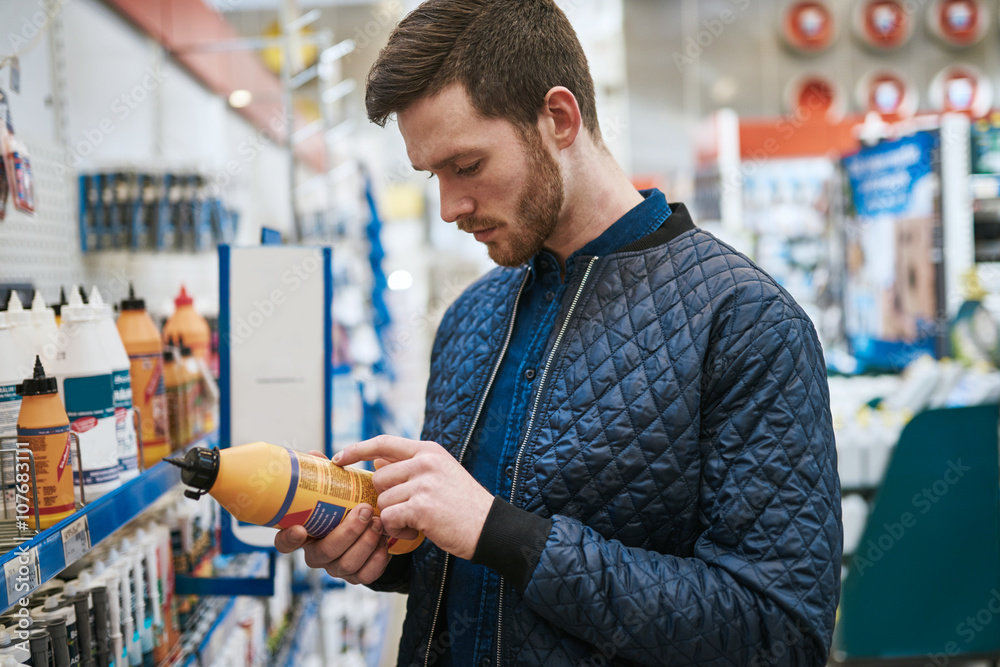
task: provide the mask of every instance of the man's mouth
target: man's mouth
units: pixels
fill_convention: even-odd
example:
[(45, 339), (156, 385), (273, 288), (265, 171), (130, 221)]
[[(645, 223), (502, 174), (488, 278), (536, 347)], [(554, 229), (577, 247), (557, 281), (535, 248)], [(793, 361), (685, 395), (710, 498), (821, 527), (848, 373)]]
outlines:
[(497, 228), (495, 227), (489, 227), (491, 228), (486, 228), (472, 232), (474, 237), (476, 241), (481, 242), (487, 242), (494, 234)]

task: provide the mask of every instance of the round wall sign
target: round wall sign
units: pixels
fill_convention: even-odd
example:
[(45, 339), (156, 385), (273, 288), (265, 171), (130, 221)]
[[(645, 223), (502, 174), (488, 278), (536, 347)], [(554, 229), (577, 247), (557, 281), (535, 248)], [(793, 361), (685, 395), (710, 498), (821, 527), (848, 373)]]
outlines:
[(782, 12), (781, 31), (785, 43), (794, 50), (804, 54), (812, 54), (824, 51), (833, 43), (835, 36), (835, 25), (833, 15), (826, 2), (814, 0), (791, 1)]
[(868, 74), (859, 81), (856, 93), (858, 106), (867, 112), (873, 111), (881, 115), (883, 119), (890, 122), (910, 118), (915, 114), (917, 107), (917, 96), (915, 88), (907, 79), (897, 72), (883, 69)]
[(986, 31), (989, 20), (989, 9), (982, 0), (934, 0), (928, 8), (927, 23), (929, 32), (946, 45), (955, 48), (963, 48), (971, 46), (981, 41)]
[(881, 50), (892, 50), (900, 47), (910, 39), (913, 31), (913, 17), (907, 12), (903, 2), (896, 0), (864, 0), (856, 6), (854, 16), (854, 26), (857, 37), (870, 48)]
[(975, 67), (965, 64), (958, 64), (946, 67), (936, 75), (931, 84), (929, 95), (931, 105), (936, 111), (966, 113), (975, 118), (983, 117), (989, 112), (993, 102), (993, 88), (989, 80)]

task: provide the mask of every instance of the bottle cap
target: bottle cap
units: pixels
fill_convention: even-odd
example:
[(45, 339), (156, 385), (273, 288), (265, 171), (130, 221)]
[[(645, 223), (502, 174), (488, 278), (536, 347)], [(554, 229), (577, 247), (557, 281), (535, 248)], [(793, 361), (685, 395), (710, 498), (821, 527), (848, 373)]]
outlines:
[(206, 494), (212, 487), (218, 475), (220, 460), (219, 450), (196, 447), (189, 450), (183, 458), (164, 458), (164, 460), (182, 469), (181, 478), (184, 484), (195, 488), (184, 491), (186, 497), (197, 499)]
[(186, 357), (191, 356), (192, 352), (191, 348), (184, 344), (182, 336), (178, 335), (177, 343), (179, 351), (181, 357)]
[(80, 284), (77, 288), (81, 299), (84, 305), (89, 305), (87, 296), (84, 287)]
[(105, 303), (96, 285), (91, 290), (89, 299), (90, 305), (93, 310), (95, 318), (100, 320), (107, 319), (113, 319), (113, 314), (111, 305)]
[(55, 311), (51, 308), (47, 307), (44, 299), (41, 294), (40, 290), (36, 290), (34, 296), (31, 309), (32, 319), (36, 327), (50, 323), (55, 327)]
[(178, 295), (174, 301), (177, 308), (193, 304), (193, 299), (188, 294), (184, 285), (182, 284)]
[(54, 394), (58, 393), (57, 380), (55, 377), (46, 377), (44, 369), (40, 360), (40, 357), (36, 355), (34, 371), (33, 377), (25, 380), (16, 387), (16, 394), (23, 396), (32, 396)]
[(164, 347), (163, 353), (163, 357), (164, 363), (173, 363), (175, 360), (175, 353), (174, 348), (168, 345), (169, 346)]
[(131, 310), (145, 310), (145, 300), (135, 297), (134, 286), (130, 281), (129, 288), (129, 294), (128, 298), (122, 301), (120, 307), (122, 311)]
[(93, 309), (82, 300), (82, 292), (76, 285), (70, 290), (69, 302), (62, 310), (62, 317), (64, 322), (82, 322), (89, 321), (94, 319)]
[(9, 293), (7, 305), (7, 320), (9, 326), (15, 326), (27, 324), (31, 324), (31, 315), (30, 311), (25, 311), (22, 303), (16, 291), (12, 289)]

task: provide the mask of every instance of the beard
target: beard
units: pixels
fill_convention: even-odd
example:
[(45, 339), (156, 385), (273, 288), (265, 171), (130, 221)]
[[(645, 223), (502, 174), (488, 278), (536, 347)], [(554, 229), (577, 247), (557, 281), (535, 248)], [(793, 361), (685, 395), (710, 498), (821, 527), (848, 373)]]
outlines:
[(504, 228), (505, 237), (500, 241), (486, 242), (489, 257), (500, 266), (515, 267), (525, 263), (543, 249), (545, 241), (551, 236), (557, 224), (564, 198), (562, 173), (557, 162), (545, 148), (536, 128), (528, 128), (521, 136), (528, 155), (528, 177), (518, 200), (516, 213), (518, 220), (512, 223), (492, 216), (476, 216), (459, 221), (459, 227), (464, 231), (484, 230), (493, 227)]

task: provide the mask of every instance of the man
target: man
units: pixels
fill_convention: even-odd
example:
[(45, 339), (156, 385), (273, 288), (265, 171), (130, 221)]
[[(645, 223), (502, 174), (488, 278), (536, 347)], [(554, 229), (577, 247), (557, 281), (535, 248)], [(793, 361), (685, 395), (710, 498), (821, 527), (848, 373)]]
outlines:
[[(414, 167), (440, 179), (441, 216), (484, 243), (498, 267), (469, 288), (446, 312), (433, 347), (422, 442), (384, 436), (350, 446), (333, 460), (342, 465), (376, 459), (380, 517), (360, 505), (324, 540), (309, 541), (300, 526), (280, 532), (274, 543), (283, 553), (303, 547), (307, 563), (353, 583), (410, 594), (398, 661), (404, 665), (825, 664), (838, 600), (841, 547), (840, 499), (824, 362), (813, 327), (791, 297), (746, 258), (693, 225), (683, 205), (668, 205), (659, 191), (636, 192), (601, 141), (589, 71), (574, 31), (552, 0), (429, 0), (399, 23), (369, 74), (366, 99), (370, 119), (382, 125), (394, 113)], [(410, 555), (388, 556), (385, 536), (413, 537), (419, 529), (428, 539)]]

